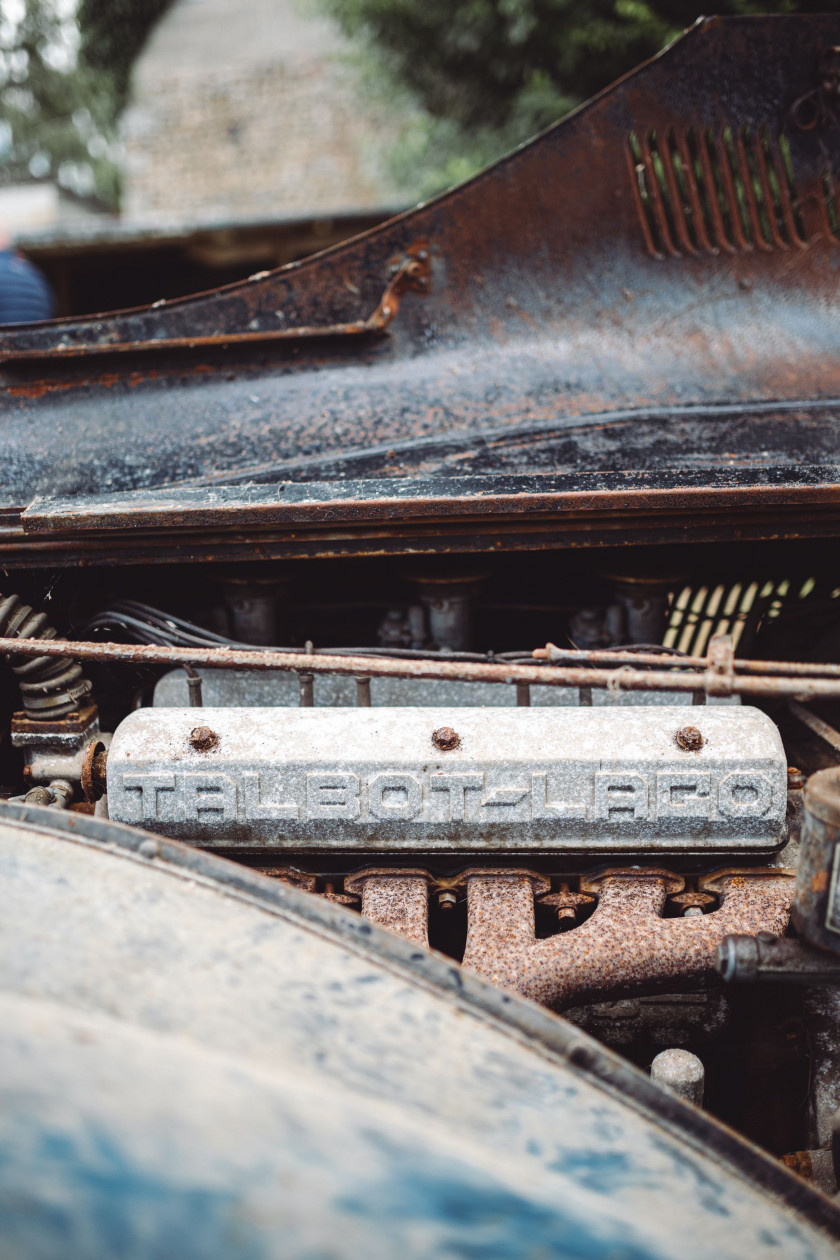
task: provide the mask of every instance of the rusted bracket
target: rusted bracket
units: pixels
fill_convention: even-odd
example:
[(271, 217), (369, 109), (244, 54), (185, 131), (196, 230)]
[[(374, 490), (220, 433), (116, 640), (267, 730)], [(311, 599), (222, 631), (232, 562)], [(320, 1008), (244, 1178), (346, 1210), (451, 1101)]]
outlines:
[(69, 343), (25, 349), (11, 348), (0, 353), (0, 364), (27, 361), (56, 361), (96, 356), (156, 351), (187, 350), (213, 348), (218, 349), (238, 345), (251, 346), (317, 338), (354, 336), (383, 333), (397, 316), (403, 296), (408, 292), (424, 295), (429, 292), (431, 275), (430, 250), (427, 240), (413, 242), (404, 254), (391, 261), (391, 277), (376, 308), (366, 319), (321, 326), (302, 326), (261, 331), (227, 332), (187, 337), (151, 338), (142, 340)]

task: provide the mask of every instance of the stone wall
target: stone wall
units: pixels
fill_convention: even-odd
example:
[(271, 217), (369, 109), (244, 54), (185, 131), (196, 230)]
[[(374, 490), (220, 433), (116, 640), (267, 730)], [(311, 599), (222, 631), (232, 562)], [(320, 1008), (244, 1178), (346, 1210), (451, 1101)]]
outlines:
[(135, 70), (131, 105), (122, 119), (125, 146), (123, 214), (142, 221), (191, 221), (258, 219), (359, 210), (405, 202), (406, 193), (390, 184), (383, 159), (387, 146), (399, 143), (400, 116), (366, 86), (361, 70), (335, 29), (321, 18), (302, 13), (288, 0), (180, 0), (154, 33)]

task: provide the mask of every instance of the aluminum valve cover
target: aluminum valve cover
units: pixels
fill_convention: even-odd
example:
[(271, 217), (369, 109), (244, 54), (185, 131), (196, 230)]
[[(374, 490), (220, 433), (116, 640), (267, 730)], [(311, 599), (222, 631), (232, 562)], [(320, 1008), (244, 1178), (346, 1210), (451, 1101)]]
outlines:
[[(111, 818), (203, 845), (311, 849), (522, 851), (768, 850), (782, 842), (786, 807), (786, 760), (778, 731), (768, 717), (755, 708), (521, 709), (139, 709), (126, 718), (114, 736), (107, 762), (108, 807)], [(702, 747), (685, 752), (676, 737), (686, 726), (699, 729)], [(433, 740), (442, 727), (454, 732), (458, 746), (442, 751)]]

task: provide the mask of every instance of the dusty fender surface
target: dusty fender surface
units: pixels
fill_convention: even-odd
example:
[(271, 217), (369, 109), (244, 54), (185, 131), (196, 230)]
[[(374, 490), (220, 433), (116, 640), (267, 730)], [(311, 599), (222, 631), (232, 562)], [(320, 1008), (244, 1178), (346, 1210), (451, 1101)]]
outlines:
[(199, 852), (123, 827), (50, 811), (3, 806), (0, 826), (0, 1251), (18, 1257), (183, 1257), (555, 1255), (610, 1258), (835, 1256), (840, 1223), (834, 1206), (708, 1118), (671, 1098), (572, 1026), (344, 910)]

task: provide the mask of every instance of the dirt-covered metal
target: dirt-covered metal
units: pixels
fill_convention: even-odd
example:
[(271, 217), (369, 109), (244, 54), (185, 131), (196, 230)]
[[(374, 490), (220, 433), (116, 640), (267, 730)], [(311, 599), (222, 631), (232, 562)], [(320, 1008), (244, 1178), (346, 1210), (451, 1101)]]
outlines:
[(94, 1260), (107, 1253), (260, 1260), (280, 1254), (386, 1258), (486, 1252), (605, 1255), (647, 1260), (678, 1254), (691, 1260), (792, 1255), (827, 1260), (836, 1254), (840, 1215), (830, 1200), (696, 1108), (687, 1108), (626, 1062), (565, 1021), (322, 898), (192, 849), (107, 822), (51, 810), (1, 805), (0, 821), (0, 1248), (20, 1258), (59, 1254)]
[(539, 708), (203, 708), (203, 725), (195, 727), (195, 709), (143, 707), (128, 715), (117, 728), (106, 759), (109, 817), (180, 839), (217, 847), (237, 845), (315, 851), (616, 853), (621, 852), (772, 852), (784, 842), (787, 799), (787, 760), (777, 728), (759, 709), (743, 706), (701, 708), (702, 747), (687, 754), (678, 741), (691, 710), (652, 705), (612, 709), (547, 707)]
[(820, 771), (810, 777), (805, 786), (803, 820), (795, 899), (792, 918), (797, 930), (809, 943), (840, 954), (840, 767), (832, 767)]
[(687, 918), (662, 918), (667, 894), (681, 891), (682, 879), (662, 870), (638, 868), (610, 871), (584, 888), (598, 894), (597, 908), (582, 925), (542, 940), (535, 937), (533, 875), (500, 870), (465, 873), (468, 895), (468, 934), (463, 966), (556, 1010), (596, 997), (660, 991), (674, 992), (715, 977), (718, 945), (730, 934), (785, 933), (793, 895), (793, 873), (772, 870), (723, 875), (715, 885), (722, 901), (719, 910)]
[[(306, 684), (306, 704), (311, 707), (311, 679), (317, 674), (461, 681), (465, 682), (607, 690), (617, 695), (622, 692), (751, 697), (840, 697), (840, 681), (836, 665), (769, 662), (768, 671), (752, 673), (733, 673), (723, 680), (707, 671), (701, 678), (693, 670), (693, 658), (678, 661), (678, 668), (670, 667), (671, 661), (631, 654), (618, 654), (615, 669), (567, 665), (437, 659), (434, 655), (409, 660), (347, 654), (243, 649), (231, 647), (195, 648), (112, 642), (71, 640), (40, 641), (36, 644), (0, 638), (0, 656), (58, 656), (69, 653), (81, 660), (209, 667), (215, 669), (296, 672)], [(641, 667), (655, 661), (656, 668), (632, 668), (626, 658), (636, 659)]]
[[(501, 516), (508, 536), (543, 546), (717, 537), (736, 524), (744, 538), (838, 534), (840, 486), (835, 439), (840, 382), (834, 259), (840, 244), (836, 190), (840, 142), (835, 110), (818, 103), (825, 50), (840, 44), (837, 15), (703, 20), (673, 46), (530, 143), (460, 187), (320, 256), (215, 291), (142, 309), (10, 329), (0, 336), (4, 532), (9, 559), (78, 554), (81, 545), (59, 497), (93, 495), (85, 508), (110, 507), (125, 523), (87, 548), (88, 562), (129, 554), (141, 544), (133, 513), (161, 557), (166, 537), (179, 532), (182, 555), (231, 554), (258, 530), (270, 554), (336, 554), (336, 549), (478, 549), (497, 545)], [(428, 248), (428, 295), (407, 298), (385, 336), (345, 336), (347, 328), (363, 328), (410, 251)], [(211, 536), (175, 523), (214, 486), (238, 492), (245, 526), (216, 515)], [(280, 519), (299, 481), (317, 482), (320, 525), (310, 539)], [(366, 523), (377, 514), (392, 524), (378, 544)], [(394, 491), (413, 479), (411, 518)], [(149, 513), (148, 491), (172, 494)], [(36, 495), (44, 496), (34, 517), (21, 515)], [(494, 485), (505, 492), (494, 509)]]
[(823, 985), (840, 987), (840, 959), (833, 953), (810, 946), (801, 940), (788, 937), (780, 938), (769, 932), (761, 932), (754, 936), (727, 936), (719, 947), (717, 965), (722, 978), (729, 983), (785, 983), (811, 987)]

